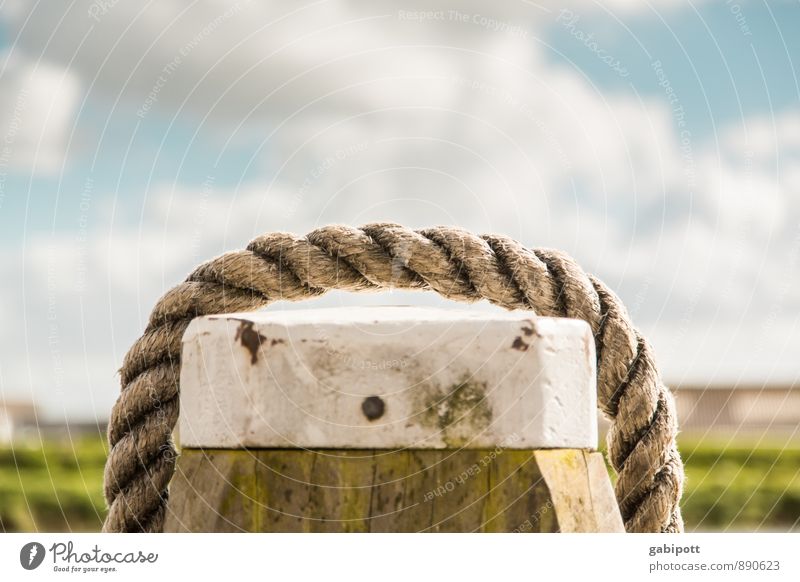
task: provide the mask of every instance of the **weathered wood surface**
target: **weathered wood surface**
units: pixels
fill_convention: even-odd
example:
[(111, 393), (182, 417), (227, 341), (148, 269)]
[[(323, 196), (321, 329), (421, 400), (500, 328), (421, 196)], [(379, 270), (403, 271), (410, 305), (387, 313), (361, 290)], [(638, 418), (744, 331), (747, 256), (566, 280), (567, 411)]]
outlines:
[(594, 340), (585, 321), (539, 318), (523, 312), (492, 313), (408, 308), (362, 308), (220, 315), (194, 320), (183, 338), (180, 439), (183, 449), (171, 488), (166, 531), (343, 532), (539, 532), (622, 531), (622, 524), (601, 456), (586, 451), (596, 448), (596, 390)]
[(384, 307), (249, 313), (211, 316), (194, 320), (183, 337), (180, 436), (182, 446), (197, 448), (287, 448), (432, 449), (490, 448), (513, 439), (509, 447), (520, 449), (569, 448), (597, 448), (595, 356), (593, 338), (587, 324), (579, 320), (540, 318), (525, 312), (496, 312)]
[(432, 450), (300, 450), (296, 449), (216, 450), (183, 449), (172, 485), (165, 531), (178, 532), (519, 532), (623, 532), (623, 527), (601, 455), (581, 450), (520, 450), (497, 447), (492, 449)]

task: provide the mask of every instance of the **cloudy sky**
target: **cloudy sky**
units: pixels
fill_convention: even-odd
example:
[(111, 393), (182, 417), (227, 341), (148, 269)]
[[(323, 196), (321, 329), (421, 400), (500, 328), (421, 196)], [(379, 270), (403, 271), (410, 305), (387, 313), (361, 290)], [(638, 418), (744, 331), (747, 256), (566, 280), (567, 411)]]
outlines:
[[(619, 292), (638, 325), (653, 342), (669, 383), (794, 382), (800, 370), (800, 86), (795, 66), (800, 59), (800, 5), (796, 2), (611, 1), (601, 4), (510, 2), (489, 9), (487, 2), (170, 2), (5, 2), (0, 10), (0, 397), (34, 399), (49, 418), (105, 418), (118, 392), (118, 366), (157, 298), (203, 259), (244, 246), (251, 237), (270, 230), (306, 231), (323, 224), (390, 220), (417, 227), (454, 223), (478, 232), (503, 232), (529, 245), (562, 248)], [(373, 302), (442, 304), (436, 297), (397, 292), (373, 297), (328, 296), (314, 305)]]

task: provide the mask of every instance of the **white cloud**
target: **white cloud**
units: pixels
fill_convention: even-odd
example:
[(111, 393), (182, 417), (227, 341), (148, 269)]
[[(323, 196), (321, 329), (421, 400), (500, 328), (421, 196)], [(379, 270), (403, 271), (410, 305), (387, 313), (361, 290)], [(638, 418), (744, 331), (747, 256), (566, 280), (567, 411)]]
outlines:
[(3, 150), (0, 159), (0, 172), (34, 170), (38, 173), (54, 173), (63, 165), (67, 138), (74, 121), (79, 95), (79, 84), (74, 75), (64, 68), (45, 62), (37, 62), (20, 56), (13, 52), (0, 54), (0, 80), (2, 86), (0, 97), (0, 146)]

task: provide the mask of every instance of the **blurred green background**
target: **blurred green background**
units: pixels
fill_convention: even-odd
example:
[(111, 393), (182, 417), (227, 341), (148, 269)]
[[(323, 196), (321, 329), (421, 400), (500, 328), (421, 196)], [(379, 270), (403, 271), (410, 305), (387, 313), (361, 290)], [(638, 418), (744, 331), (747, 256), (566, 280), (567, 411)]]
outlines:
[(678, 441), (684, 459), (686, 474), (686, 485), (682, 504), (687, 531), (800, 531), (800, 443), (781, 440), (751, 439), (701, 440), (685, 438)]
[(106, 442), (99, 436), (73, 441), (45, 441), (13, 446), (7, 445), (0, 447), (0, 525), (4, 531), (99, 531), (105, 511), (105, 503), (102, 491), (103, 471), (106, 455)]
[[(683, 508), (687, 531), (800, 531), (800, 442), (746, 438), (713, 440), (684, 437), (680, 442), (687, 477)], [(104, 438), (98, 435), (71, 442), (67, 440), (34, 445), (0, 448), (0, 525), (4, 531), (98, 531), (106, 509), (102, 493), (102, 479), (106, 450)]]

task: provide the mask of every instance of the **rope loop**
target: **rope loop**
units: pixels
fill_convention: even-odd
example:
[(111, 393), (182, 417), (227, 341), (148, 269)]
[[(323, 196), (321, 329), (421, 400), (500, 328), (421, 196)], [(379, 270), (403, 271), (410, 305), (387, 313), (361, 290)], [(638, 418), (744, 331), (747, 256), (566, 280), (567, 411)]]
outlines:
[(590, 325), (596, 340), (598, 368), (598, 407), (612, 422), (608, 435), (608, 457), (618, 476), (614, 491), (628, 532), (683, 532), (679, 501), (682, 493), (683, 465), (676, 446), (677, 425), (674, 402), (657, 371), (651, 347), (633, 326), (619, 298), (598, 279), (585, 273), (569, 256), (551, 249), (528, 249), (512, 239), (496, 235), (477, 236), (458, 228), (446, 227), (412, 230), (393, 223), (376, 223), (357, 228), (336, 225), (319, 228), (302, 237), (286, 233), (269, 233), (252, 240), (245, 250), (230, 252), (204, 263), (157, 302), (144, 332), (125, 356), (121, 371), (122, 391), (112, 411), (108, 432), (110, 450), (105, 470), (105, 495), (109, 508), (103, 532), (161, 532), (168, 507), (168, 486), (175, 469), (176, 451), (171, 435), (178, 418), (181, 337), (193, 317), (258, 309), (274, 301), (312, 298), (332, 289), (358, 291), (394, 288), (432, 290), (447, 298), (468, 302), (484, 299), (503, 308), (531, 310), (539, 315), (582, 319)]

